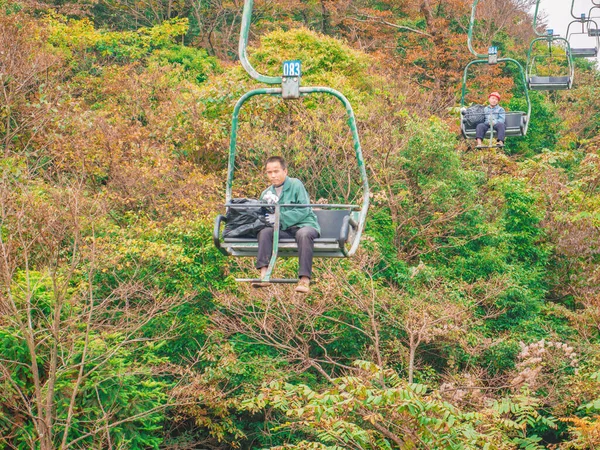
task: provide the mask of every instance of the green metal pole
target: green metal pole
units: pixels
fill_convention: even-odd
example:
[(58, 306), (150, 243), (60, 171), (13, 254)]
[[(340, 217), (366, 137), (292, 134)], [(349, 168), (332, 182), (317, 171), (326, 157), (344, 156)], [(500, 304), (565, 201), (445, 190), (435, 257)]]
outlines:
[(476, 10), (479, 0), (474, 0), (472, 8), (469, 27), (468, 34), (468, 42), (467, 40), (469, 51), (478, 58), (483, 58), (487, 57), (487, 54), (480, 54), (475, 51), (472, 45), (472, 41), (476, 14)]
[(260, 82), (268, 84), (277, 84), (281, 85), (282, 81), (282, 77), (275, 77), (262, 75), (252, 66), (248, 59), (247, 52), (247, 47), (251, 22), (254, 0), (245, 0), (242, 18), (239, 46), (239, 55), (241, 64), (251, 77)]
[(264, 277), (262, 277), (262, 281), (269, 282), (276, 263), (278, 254), (279, 239), (280, 231), (280, 205), (276, 204), (275, 207), (275, 219), (273, 237), (273, 248), (271, 258), (266, 272)]
[(531, 112), (531, 107), (532, 109), (530, 98), (528, 93), (527, 82), (525, 75), (524, 70), (522, 66), (519, 62), (514, 59), (510, 58), (502, 58), (497, 61), (499, 62), (504, 61), (511, 62), (517, 65), (521, 77), (521, 81), (523, 86), (523, 90), (525, 94), (527, 105), (527, 116), (526, 114), (527, 119), (524, 131), (524, 135), (526, 135), (530, 120)]
[(465, 104), (466, 93), (467, 89), (467, 84), (468, 70), (472, 64), (478, 64), (482, 61), (489, 62), (486, 60), (475, 60), (468, 63), (463, 72), (463, 80), (461, 94), (461, 108), (463, 108)]
[(537, 21), (539, 9), (540, 0), (537, 0), (534, 14), (533, 21), (532, 25), (534, 33), (538, 36), (544, 36), (544, 33), (542, 33), (538, 32), (537, 27)]

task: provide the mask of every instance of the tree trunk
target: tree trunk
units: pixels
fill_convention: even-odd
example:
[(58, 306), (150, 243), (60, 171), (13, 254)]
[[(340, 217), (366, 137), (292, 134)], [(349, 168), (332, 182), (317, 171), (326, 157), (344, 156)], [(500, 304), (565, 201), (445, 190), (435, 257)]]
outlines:
[(435, 34), (434, 17), (431, 8), (429, 0), (422, 0), (420, 6), (420, 10), (424, 15), (428, 30), (431, 34)]
[(330, 13), (325, 4), (325, 0), (321, 0), (320, 2), (322, 10), (322, 32), (325, 34), (330, 34), (331, 30), (331, 17)]
[(415, 339), (414, 335), (410, 334), (409, 351), (409, 358), (408, 381), (409, 383), (413, 383), (414, 375), (414, 365), (416, 350), (419, 344), (418, 340)]

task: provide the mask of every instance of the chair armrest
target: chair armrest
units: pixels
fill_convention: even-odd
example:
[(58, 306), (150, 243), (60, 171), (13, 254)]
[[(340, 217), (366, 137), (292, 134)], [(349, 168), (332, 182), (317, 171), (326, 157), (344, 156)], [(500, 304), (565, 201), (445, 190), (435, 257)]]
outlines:
[(349, 216), (344, 217), (338, 240), (341, 249), (343, 248), (349, 237), (349, 230), (350, 226), (356, 230), (359, 225), (352, 219), (350, 215)]
[(220, 242), (220, 233), (221, 223), (227, 221), (225, 216), (221, 215), (218, 215), (215, 220), (213, 231), (213, 242), (215, 246), (220, 252), (226, 256), (230, 256), (227, 251), (221, 247)]

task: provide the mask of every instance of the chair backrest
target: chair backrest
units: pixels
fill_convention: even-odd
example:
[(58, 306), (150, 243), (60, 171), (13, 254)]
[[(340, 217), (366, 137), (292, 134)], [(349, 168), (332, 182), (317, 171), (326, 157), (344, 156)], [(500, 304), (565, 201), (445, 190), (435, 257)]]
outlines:
[(350, 210), (325, 210), (313, 209), (317, 217), (321, 230), (320, 238), (333, 238), (338, 239), (340, 236), (340, 232), (343, 224), (344, 218), (350, 214)]
[(522, 112), (507, 112), (505, 118), (505, 124), (506, 128), (518, 128), (520, 127), (522, 122), (523, 114)]
[[(526, 115), (520, 111), (508, 111), (505, 115), (505, 124), (506, 128), (520, 128), (524, 124)], [(464, 111), (461, 111), (461, 122), (463, 126), (466, 131), (474, 131), (477, 127), (467, 123), (465, 113)]]
[(593, 57), (597, 56), (597, 48), (593, 47), (595, 48), (571, 48), (571, 55), (577, 57)]

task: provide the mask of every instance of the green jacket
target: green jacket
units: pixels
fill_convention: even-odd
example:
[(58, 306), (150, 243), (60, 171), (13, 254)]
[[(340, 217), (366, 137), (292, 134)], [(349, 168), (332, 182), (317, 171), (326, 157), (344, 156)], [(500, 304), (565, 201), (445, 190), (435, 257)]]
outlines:
[[(280, 209), (281, 213), (280, 220), (282, 230), (286, 230), (293, 226), (302, 227), (309, 226), (315, 228), (320, 234), (320, 229), (316, 215), (311, 208), (297, 208), (285, 207)], [(286, 177), (278, 203), (283, 204), (310, 204), (310, 198), (302, 182), (297, 178)], [(269, 191), (277, 196), (274, 186), (271, 186), (261, 193), (260, 199), (263, 200), (263, 198)]]

